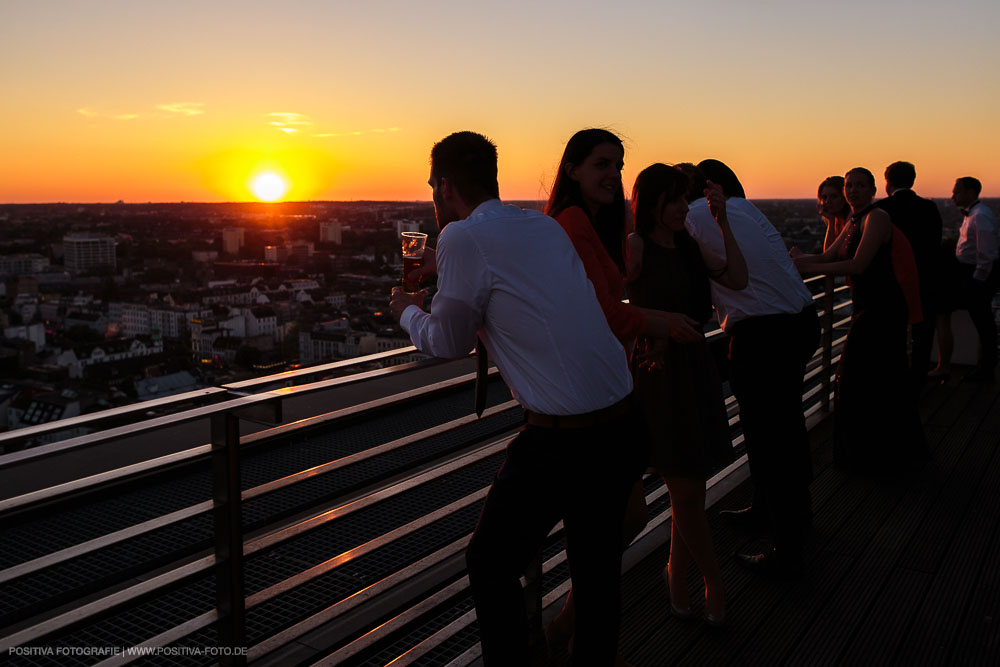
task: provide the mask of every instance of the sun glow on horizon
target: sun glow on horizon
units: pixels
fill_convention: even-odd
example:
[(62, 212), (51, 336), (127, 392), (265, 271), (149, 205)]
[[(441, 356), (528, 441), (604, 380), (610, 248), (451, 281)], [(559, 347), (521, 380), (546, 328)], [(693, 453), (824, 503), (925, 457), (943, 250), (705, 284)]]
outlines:
[(289, 189), (289, 185), (284, 178), (273, 172), (262, 172), (253, 178), (250, 184), (250, 188), (258, 200), (268, 202), (276, 202), (282, 199)]

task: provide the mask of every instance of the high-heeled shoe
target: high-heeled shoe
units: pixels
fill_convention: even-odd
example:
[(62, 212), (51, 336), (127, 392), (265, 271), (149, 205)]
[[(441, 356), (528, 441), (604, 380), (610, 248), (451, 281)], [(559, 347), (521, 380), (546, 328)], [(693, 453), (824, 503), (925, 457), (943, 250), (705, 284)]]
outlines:
[(694, 617), (694, 613), (690, 605), (682, 606), (675, 604), (670, 593), (669, 574), (668, 568), (662, 569), (662, 577), (666, 585), (667, 595), (671, 613), (676, 619), (684, 621), (690, 620)]

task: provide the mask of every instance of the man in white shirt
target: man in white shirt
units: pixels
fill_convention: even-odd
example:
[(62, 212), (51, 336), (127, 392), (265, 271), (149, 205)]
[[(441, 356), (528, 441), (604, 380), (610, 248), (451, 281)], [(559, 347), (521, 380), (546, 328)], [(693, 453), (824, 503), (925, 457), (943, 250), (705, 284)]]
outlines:
[(628, 492), (643, 466), (646, 443), (639, 418), (631, 408), (632, 384), (624, 350), (610, 329), (574, 247), (561, 227), (548, 216), (502, 204), (498, 198), (496, 147), (482, 135), (461, 131), (442, 140), (432, 149), (430, 181), (440, 233), (436, 250), (425, 254), (426, 270), (438, 273), (438, 290), (429, 313), (422, 311), (423, 293), (412, 295), (394, 288), (390, 310), (421, 351), (440, 357), (463, 357), (475, 346), (477, 332), (512, 392), (527, 412), (527, 425), (508, 446), (506, 459), (493, 482), (466, 556), (477, 613), (485, 665), (530, 665), (527, 621), (519, 578), (550, 530), (561, 518), (564, 522), (576, 604), (574, 655), (583, 656), (577, 663), (613, 665), (618, 635), (622, 524)]
[[(780, 234), (759, 210), (746, 200), (742, 185), (729, 167), (716, 160), (705, 160), (698, 165), (704, 176), (723, 187), (731, 228), (745, 259), (749, 277), (747, 288), (737, 291), (711, 282), (712, 296), (721, 326), (730, 339), (730, 385), (738, 401), (754, 491), (752, 506), (742, 510), (720, 512), (725, 519), (751, 527), (770, 527), (774, 537), (774, 548), (759, 554), (738, 554), (738, 562), (754, 572), (781, 577), (796, 577), (801, 573), (804, 532), (812, 517), (809, 484), (812, 478), (811, 455), (802, 407), (803, 381), (806, 364), (818, 347), (820, 327), (812, 297), (791, 260)], [(721, 258), (725, 258), (723, 238), (704, 198), (692, 202), (685, 224), (689, 234)]]
[(971, 177), (958, 178), (953, 189), (952, 200), (962, 210), (963, 218), (956, 250), (959, 269), (959, 291), (961, 306), (966, 307), (979, 336), (981, 349), (977, 368), (965, 379), (980, 382), (993, 381), (997, 359), (997, 340), (996, 325), (992, 310), (992, 301), (1000, 282), (1000, 272), (995, 269), (998, 253), (998, 232), (996, 220), (991, 209), (978, 200), (983, 186), (978, 179)]

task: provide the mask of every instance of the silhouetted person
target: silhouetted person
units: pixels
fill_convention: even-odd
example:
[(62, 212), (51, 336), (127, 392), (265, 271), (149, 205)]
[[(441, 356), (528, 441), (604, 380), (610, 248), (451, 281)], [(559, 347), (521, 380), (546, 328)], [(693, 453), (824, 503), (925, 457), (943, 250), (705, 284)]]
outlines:
[(942, 237), (942, 220), (936, 204), (932, 201), (918, 196), (912, 189), (916, 175), (914, 166), (910, 163), (901, 161), (890, 164), (885, 171), (885, 191), (889, 197), (879, 202), (879, 206), (889, 213), (892, 223), (905, 234), (910, 244), (916, 264), (923, 319), (911, 324), (911, 339), (910, 369), (918, 388), (926, 377), (929, 369), (937, 316), (942, 309), (942, 273), (940, 249)]
[(644, 459), (645, 433), (636, 433), (637, 413), (631, 406), (632, 382), (623, 348), (610, 329), (575, 249), (559, 223), (540, 213), (503, 205), (498, 198), (496, 147), (484, 136), (464, 131), (444, 138), (432, 149), (430, 180), (440, 233), (437, 250), (426, 253), (424, 272), (438, 272), (438, 289), (429, 314), (420, 309), (425, 293), (410, 295), (394, 288), (391, 309), (418, 349), (438, 357), (463, 357), (473, 348), (478, 334), (516, 399), (526, 408), (527, 424), (507, 448), (506, 459), (492, 484), (467, 553), (468, 571), (475, 601), (485, 664), (491, 667), (531, 664), (525, 606), (519, 578), (555, 523), (563, 519), (576, 601), (574, 664), (614, 665), (619, 627), (622, 522), (628, 493)]
[(827, 227), (824, 237), (823, 250), (828, 249), (836, 240), (846, 225), (850, 214), (850, 207), (843, 195), (844, 178), (840, 176), (830, 176), (823, 180), (818, 187), (817, 196), (817, 211), (822, 217)]
[[(802, 406), (803, 384), (806, 365), (819, 344), (820, 325), (812, 297), (791, 261), (780, 234), (759, 210), (746, 200), (742, 185), (729, 167), (717, 160), (705, 160), (698, 165), (708, 180), (723, 186), (730, 226), (747, 264), (749, 281), (745, 290), (735, 291), (712, 281), (711, 292), (721, 326), (730, 339), (730, 385), (739, 405), (754, 491), (752, 507), (723, 515), (731, 521), (772, 528), (775, 548), (760, 554), (740, 554), (738, 562), (755, 572), (791, 578), (802, 573), (803, 532), (812, 515), (808, 484), (812, 476), (810, 449)], [(725, 257), (723, 237), (704, 197), (691, 203), (685, 225), (691, 236), (719, 257)]]
[(997, 339), (996, 326), (992, 311), (992, 300), (1000, 282), (1000, 272), (996, 268), (998, 253), (998, 231), (995, 217), (991, 209), (978, 200), (983, 186), (977, 178), (963, 177), (956, 180), (951, 200), (962, 210), (963, 220), (956, 249), (956, 258), (958, 262), (958, 289), (961, 307), (966, 307), (979, 336), (980, 354), (976, 370), (965, 378), (971, 381), (993, 381), (997, 359)]

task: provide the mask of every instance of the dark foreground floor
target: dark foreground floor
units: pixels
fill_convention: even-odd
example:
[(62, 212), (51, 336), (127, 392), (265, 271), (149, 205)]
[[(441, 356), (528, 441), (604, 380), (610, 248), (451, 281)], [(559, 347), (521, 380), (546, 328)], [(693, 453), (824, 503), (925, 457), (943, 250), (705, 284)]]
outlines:
[[(702, 620), (679, 622), (668, 615), (660, 572), (667, 559), (666, 545), (628, 572), (624, 579), (621, 653), (635, 666), (696, 665), (1000, 665), (1000, 403), (1000, 385), (976, 385), (954, 381), (931, 387), (923, 394), (920, 407), (933, 458), (917, 470), (879, 478), (849, 476), (832, 465), (830, 419), (811, 433), (815, 474), (812, 490), (815, 519), (805, 578), (792, 584), (765, 580), (744, 571), (734, 561), (732, 553), (761, 544), (758, 537), (733, 529), (719, 519), (718, 510), (744, 507), (750, 499), (750, 483), (741, 485), (710, 510), (709, 516), (728, 594), (728, 625), (722, 629), (710, 629)], [(696, 573), (692, 568), (691, 589), (697, 592)]]

